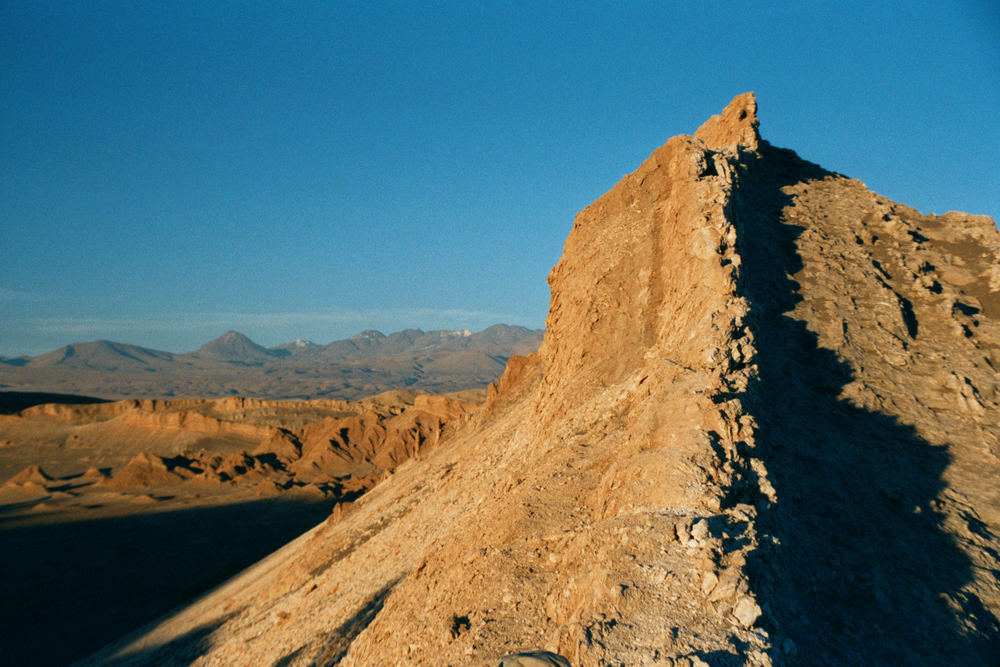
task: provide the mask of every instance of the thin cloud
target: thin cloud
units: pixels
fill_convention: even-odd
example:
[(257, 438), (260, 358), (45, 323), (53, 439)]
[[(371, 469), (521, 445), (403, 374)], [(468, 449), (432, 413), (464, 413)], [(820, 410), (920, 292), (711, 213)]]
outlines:
[(313, 312), (240, 313), (179, 313), (168, 316), (125, 318), (25, 318), (19, 320), (19, 329), (49, 334), (77, 335), (110, 331), (123, 332), (179, 332), (217, 329), (221, 330), (244, 327), (259, 329), (314, 326), (328, 324), (355, 324), (361, 327), (381, 326), (400, 323), (404, 326), (434, 326), (433, 322), (448, 323), (466, 323), (470, 326), (477, 326), (483, 323), (522, 322), (537, 319), (518, 314), (502, 313), (480, 310), (455, 309), (415, 308), (411, 309), (350, 310)]
[(25, 302), (38, 301), (46, 298), (42, 295), (30, 292), (2, 287), (0, 287), (0, 302)]

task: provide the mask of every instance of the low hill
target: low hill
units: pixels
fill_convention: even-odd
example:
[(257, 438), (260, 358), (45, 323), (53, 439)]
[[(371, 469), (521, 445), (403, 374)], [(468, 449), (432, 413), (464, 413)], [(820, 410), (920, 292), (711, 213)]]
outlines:
[(25, 365), (28, 372), (34, 369), (51, 368), (91, 370), (112, 372), (145, 371), (155, 371), (170, 367), (176, 361), (172, 353), (132, 345), (103, 340), (93, 342), (75, 343), (30, 359)]
[(235, 331), (228, 331), (220, 337), (204, 345), (187, 356), (210, 360), (250, 365), (259, 365), (277, 358), (288, 356), (289, 352), (285, 348), (268, 349), (256, 343), (243, 334)]
[(266, 401), (233, 397), (221, 399), (141, 400), (95, 403), (79, 397), (24, 395), (21, 402), (33, 405), (0, 417), (0, 595), (0, 632), (4, 665), (64, 665), (228, 578), (323, 519), (388, 476), (407, 460), (432, 450), (453, 422), (460, 422), (477, 404), (462, 397), (429, 396), (396, 390), (357, 401)]

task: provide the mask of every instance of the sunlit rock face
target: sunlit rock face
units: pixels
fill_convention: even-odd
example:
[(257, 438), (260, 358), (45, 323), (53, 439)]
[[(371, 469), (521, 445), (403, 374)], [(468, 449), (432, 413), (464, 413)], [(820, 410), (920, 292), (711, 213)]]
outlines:
[(574, 664), (988, 664), (998, 653), (998, 486), (1000, 235), (990, 219), (954, 213), (930, 217), (869, 192), (863, 184), (813, 165), (760, 139), (754, 96), (744, 93), (691, 136), (675, 136), (576, 218), (561, 259), (550, 275), (552, 298), (545, 338), (537, 354), (512, 358), (481, 412), (423, 456), (400, 466), (363, 498), (213, 594), (101, 655), (137, 664), (179, 658), (199, 664), (485, 664), (537, 658)]

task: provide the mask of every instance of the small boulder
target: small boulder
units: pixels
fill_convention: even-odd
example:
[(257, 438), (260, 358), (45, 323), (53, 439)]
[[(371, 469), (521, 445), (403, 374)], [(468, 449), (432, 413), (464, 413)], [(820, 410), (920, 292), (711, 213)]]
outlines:
[(709, 536), (709, 528), (708, 523), (705, 519), (701, 519), (693, 524), (691, 531), (691, 538), (701, 545)]
[(733, 609), (733, 615), (740, 625), (746, 628), (751, 627), (761, 615), (762, 610), (752, 598), (748, 597), (742, 597), (736, 604)]
[(569, 660), (557, 654), (547, 651), (530, 651), (504, 656), (499, 663), (499, 667), (571, 667)]

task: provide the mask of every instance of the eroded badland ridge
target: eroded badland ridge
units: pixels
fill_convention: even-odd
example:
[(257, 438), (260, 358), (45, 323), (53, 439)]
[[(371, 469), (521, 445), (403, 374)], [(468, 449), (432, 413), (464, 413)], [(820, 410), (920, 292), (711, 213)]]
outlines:
[[(267, 401), (237, 397), (221, 399), (135, 400), (80, 405), (40, 404), (11, 415), (0, 415), (0, 447), (5, 451), (0, 463), (0, 503), (7, 524), (19, 513), (13, 505), (19, 501), (37, 517), (45, 511), (92, 507), (94, 489), (111, 496), (140, 494), (145, 501), (158, 500), (164, 489), (197, 489), (202, 496), (226, 495), (235, 487), (261, 497), (295, 491), (332, 499), (352, 498), (370, 488), (422, 448), (437, 444), (447, 423), (457, 421), (477, 404), (461, 397), (484, 393), (473, 390), (448, 397), (398, 391), (385, 393), (354, 402), (334, 400), (300, 401)], [(31, 506), (30, 500), (50, 507)], [(114, 503), (105, 498), (101, 507)]]
[(956, 214), (925, 216), (760, 140), (753, 94), (744, 94), (692, 135), (674, 137), (576, 218), (562, 258), (550, 275), (552, 299), (545, 338), (537, 354), (512, 358), (483, 410), (444, 443), (402, 466), (353, 505), (190, 607), (93, 658), (96, 662), (305, 665), (496, 664), (505, 654), (547, 649), (577, 664), (991, 664), (1000, 653), (999, 477), (1000, 235), (990, 218)]

